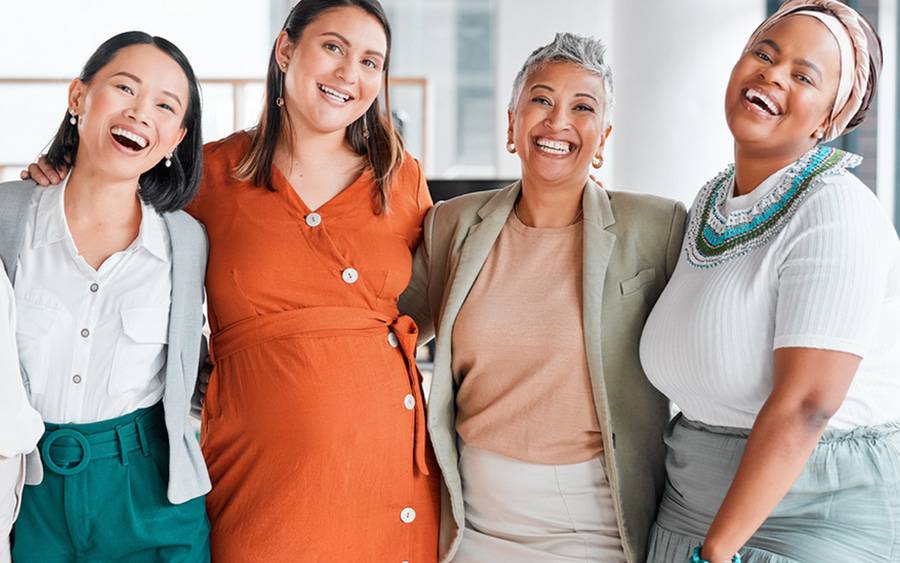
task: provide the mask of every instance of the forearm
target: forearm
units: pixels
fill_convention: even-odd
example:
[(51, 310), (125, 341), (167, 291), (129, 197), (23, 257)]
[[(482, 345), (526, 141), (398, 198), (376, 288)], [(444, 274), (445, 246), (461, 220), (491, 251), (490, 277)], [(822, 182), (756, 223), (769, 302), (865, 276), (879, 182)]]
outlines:
[(730, 488), (708, 532), (703, 549), (703, 558), (712, 562), (731, 561), (731, 556), (741, 548), (763, 523), (787, 493), (805, 466), (811, 453), (827, 424), (828, 418), (799, 404), (786, 404), (770, 398), (759, 414), (751, 432), (741, 463)]

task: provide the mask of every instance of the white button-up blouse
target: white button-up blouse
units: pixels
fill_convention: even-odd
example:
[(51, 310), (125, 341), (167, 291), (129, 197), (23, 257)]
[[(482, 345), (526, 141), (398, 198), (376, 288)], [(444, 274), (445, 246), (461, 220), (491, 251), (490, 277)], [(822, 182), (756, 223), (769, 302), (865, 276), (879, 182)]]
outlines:
[(171, 252), (168, 232), (163, 219), (149, 204), (141, 203), (142, 217), (138, 236), (128, 248), (111, 256), (96, 271), (80, 256), (66, 222), (63, 205), (65, 188), (37, 191), (30, 209), (15, 282), (15, 293), (18, 316), (17, 336), (21, 365), (29, 382), (33, 405), (46, 421), (56, 423), (89, 423), (115, 418), (158, 402), (163, 395), (169, 313), (171, 301)]

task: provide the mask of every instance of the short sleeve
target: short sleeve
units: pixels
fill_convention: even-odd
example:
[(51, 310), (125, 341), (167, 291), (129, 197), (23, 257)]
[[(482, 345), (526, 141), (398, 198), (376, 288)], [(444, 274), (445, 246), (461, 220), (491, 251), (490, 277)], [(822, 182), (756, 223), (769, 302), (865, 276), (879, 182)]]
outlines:
[(847, 175), (829, 181), (808, 197), (781, 236), (784, 247), (777, 274), (776, 324), (774, 334), (774, 348), (801, 347), (839, 351), (865, 357), (873, 341), (880, 317), (879, 312), (885, 299), (889, 270), (897, 242), (895, 234), (877, 200), (855, 177)]
[(422, 235), (421, 225), (423, 224), (426, 215), (433, 206), (433, 203), (427, 183), (420, 161), (414, 160), (417, 172), (416, 201), (417, 214), (416, 221), (419, 226), (412, 244), (411, 249), (415, 249), (421, 241)]

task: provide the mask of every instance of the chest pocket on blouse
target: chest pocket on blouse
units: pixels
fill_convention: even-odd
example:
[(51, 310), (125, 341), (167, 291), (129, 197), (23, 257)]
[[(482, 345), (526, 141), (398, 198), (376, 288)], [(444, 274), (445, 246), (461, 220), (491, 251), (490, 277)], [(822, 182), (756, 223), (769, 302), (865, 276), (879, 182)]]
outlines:
[(164, 307), (126, 309), (121, 311), (122, 331), (117, 340), (111, 367), (108, 390), (113, 395), (141, 388), (165, 365), (168, 336), (169, 309)]
[(52, 330), (57, 311), (48, 307), (17, 300), (16, 307), (16, 335), (20, 364), (23, 371), (23, 378), (27, 383), (32, 394), (43, 394), (46, 388), (51, 350), (51, 341), (50, 334)]

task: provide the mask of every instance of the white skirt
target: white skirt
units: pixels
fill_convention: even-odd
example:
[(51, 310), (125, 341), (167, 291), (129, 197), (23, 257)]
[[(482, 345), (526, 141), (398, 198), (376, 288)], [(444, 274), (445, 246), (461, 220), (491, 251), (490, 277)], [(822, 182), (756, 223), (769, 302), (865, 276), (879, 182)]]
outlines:
[(546, 465), (526, 463), (481, 449), (467, 446), (460, 441), (460, 472), (462, 477), (466, 519), (461, 546), (452, 563), (487, 563), (514, 562), (518, 563), (585, 562), (626, 563), (623, 550), (603, 456), (586, 462), (568, 465)]
[(13, 523), (18, 515), (25, 476), (25, 458), (22, 454), (9, 458), (0, 457), (0, 563), (7, 563), (11, 562), (9, 538)]

